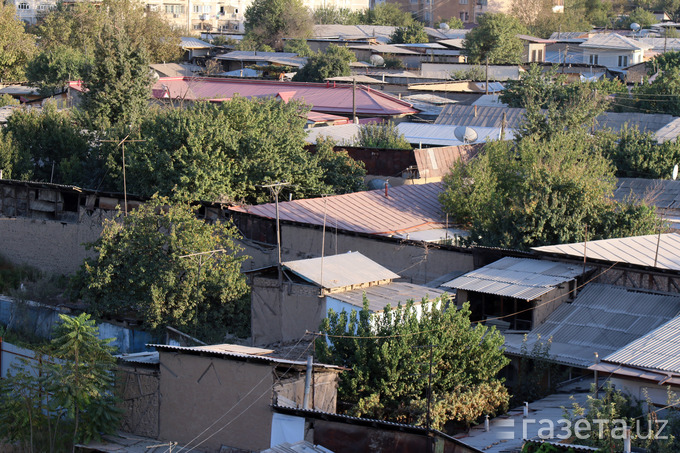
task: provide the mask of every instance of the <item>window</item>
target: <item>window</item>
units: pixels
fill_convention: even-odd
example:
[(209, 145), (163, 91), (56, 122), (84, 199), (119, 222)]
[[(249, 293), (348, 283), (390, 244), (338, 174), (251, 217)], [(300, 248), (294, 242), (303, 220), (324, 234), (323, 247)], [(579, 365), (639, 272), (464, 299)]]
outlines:
[(200, 7), (200, 5), (193, 5), (193, 13), (199, 13), (201, 12)]
[(538, 60), (536, 61), (542, 62), (544, 61), (543, 54), (543, 49), (539, 49), (538, 52)]
[(467, 12), (460, 12), (460, 20), (463, 22), (468, 22), (469, 20), (469, 13)]
[(537, 60), (537, 52), (536, 50), (532, 50), (531, 53), (531, 57), (529, 61), (532, 62), (538, 61)]
[(623, 67), (628, 66), (628, 56), (619, 56), (618, 59), (618, 65), (619, 67)]
[(19, 3), (17, 7), (17, 9), (22, 10), (28, 10), (29, 8), (29, 4), (24, 2), (25, 3)]
[(459, 0), (459, 4), (464, 5), (468, 4), (468, 0)]
[(592, 65), (598, 65), (599, 63), (599, 55), (593, 55), (591, 54), (589, 58), (589, 63)]

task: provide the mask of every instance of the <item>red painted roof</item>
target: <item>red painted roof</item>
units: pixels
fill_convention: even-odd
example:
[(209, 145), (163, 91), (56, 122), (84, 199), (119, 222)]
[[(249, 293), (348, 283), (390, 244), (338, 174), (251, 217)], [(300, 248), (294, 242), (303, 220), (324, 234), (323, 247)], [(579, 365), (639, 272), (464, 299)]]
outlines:
[[(286, 102), (293, 99), (302, 101), (312, 106), (315, 111), (344, 114), (352, 114), (352, 85), (337, 84), (334, 88), (333, 84), (244, 80), (220, 78), (159, 78), (153, 86), (154, 93), (161, 93), (166, 87), (171, 99), (223, 101), (230, 99), (237, 95), (244, 97), (280, 97)], [(356, 109), (358, 115), (390, 116), (414, 114), (418, 112), (412, 105), (393, 96), (362, 86), (357, 86), (356, 95)]]
[[(389, 188), (387, 198), (384, 189), (359, 192), (348, 194), (279, 203), (279, 215), (281, 220), (317, 225), (323, 225), (325, 203), (327, 228), (332, 229), (336, 227), (343, 230), (364, 233), (386, 235), (440, 228), (444, 226), (444, 216), (438, 198), (443, 189), (442, 182), (417, 185), (406, 185)], [(267, 218), (275, 218), (275, 203), (259, 205), (230, 207), (232, 211), (245, 212)]]

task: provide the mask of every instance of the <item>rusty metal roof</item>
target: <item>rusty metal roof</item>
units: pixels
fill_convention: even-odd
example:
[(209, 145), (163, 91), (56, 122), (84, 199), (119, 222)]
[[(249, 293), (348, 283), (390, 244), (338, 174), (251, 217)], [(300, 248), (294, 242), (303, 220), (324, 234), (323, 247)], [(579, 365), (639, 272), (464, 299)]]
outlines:
[(676, 317), (660, 327), (636, 340), (603, 359), (608, 362), (637, 367), (680, 373), (680, 317)]
[[(572, 303), (563, 303), (549, 316), (543, 324), (529, 333), (527, 345), (530, 352), (539, 335), (542, 341), (552, 338), (550, 350), (551, 359), (559, 362), (588, 368), (594, 361), (594, 353), (598, 353), (600, 357), (604, 357), (652, 331), (680, 313), (680, 295), (672, 295), (617, 286), (591, 283), (584, 287)], [(519, 354), (521, 350), (523, 335), (506, 335), (506, 352)]]
[[(618, 262), (649, 267), (654, 267), (656, 257), (656, 268), (661, 269), (680, 271), (680, 233), (669, 233), (658, 235), (651, 235), (591, 241), (587, 242), (586, 255), (587, 259), (595, 259), (614, 263)], [(584, 251), (584, 243), (579, 243), (537, 247), (532, 249), (543, 253), (563, 255), (582, 258)]]
[(478, 154), (483, 145), (478, 144), (472, 145), (464, 145), (440, 147), (419, 149), (415, 149), (414, 153), (418, 168), (419, 174), (421, 178), (432, 178), (441, 177), (449, 173), (454, 163), (458, 161), (467, 162)]
[[(549, 261), (509, 257), (504, 257), (498, 261), (466, 274), (442, 285), (444, 287), (509, 297), (526, 300), (533, 300), (549, 292), (559, 285), (575, 278), (583, 273), (583, 266)], [(586, 271), (591, 269), (586, 267)]]
[[(438, 197), (443, 190), (442, 183), (425, 184), (390, 187), (386, 195), (385, 189), (358, 192), (321, 198), (305, 199), (279, 203), (279, 215), (281, 220), (322, 226), (326, 211), (326, 226), (329, 230), (334, 229), (360, 233), (385, 235), (389, 236), (404, 232), (411, 232), (444, 227), (445, 219)], [(257, 216), (275, 219), (275, 203), (254, 206), (239, 206), (228, 208), (234, 211), (249, 213)]]
[[(343, 114), (353, 114), (353, 87), (348, 84), (335, 84), (268, 81), (199, 77), (178, 77), (176, 78), (159, 78), (152, 88), (153, 96), (160, 99), (170, 99), (224, 101), (239, 96), (247, 98), (258, 97), (276, 97), (281, 93), (290, 93), (292, 98), (310, 105), (316, 111)], [(356, 86), (356, 114), (364, 116), (398, 116), (419, 113), (411, 104), (383, 92), (364, 86)], [(82, 89), (72, 83), (71, 88)]]
[(358, 252), (349, 252), (343, 254), (333, 255), (325, 257), (283, 262), (281, 266), (302, 278), (322, 288), (331, 289), (391, 280), (399, 278), (397, 274), (371, 260)]

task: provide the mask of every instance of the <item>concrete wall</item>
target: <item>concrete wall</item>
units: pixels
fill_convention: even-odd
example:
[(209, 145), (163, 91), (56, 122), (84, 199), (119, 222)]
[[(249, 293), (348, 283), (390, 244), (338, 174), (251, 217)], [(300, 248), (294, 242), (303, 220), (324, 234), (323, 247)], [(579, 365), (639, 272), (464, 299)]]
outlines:
[(532, 328), (536, 328), (544, 323), (547, 317), (552, 313), (563, 303), (568, 300), (573, 299), (574, 294), (569, 292), (575, 287), (575, 281), (573, 281), (563, 283), (553, 290), (534, 301), (531, 301), (534, 307), (532, 314)]
[[(661, 386), (655, 383), (650, 383), (629, 379), (612, 377), (610, 380), (615, 387), (629, 394), (644, 403), (649, 398), (651, 403), (662, 407), (672, 403), (668, 399), (668, 390), (667, 386)], [(672, 398), (677, 399), (680, 395), (680, 388), (673, 386), (671, 389)], [(660, 416), (659, 418), (664, 418)]]
[[(472, 251), (446, 249), (435, 245), (360, 236), (352, 234), (335, 234), (333, 221), (329, 220), (325, 236), (325, 255), (357, 251), (401, 276), (404, 281), (419, 284), (423, 284), (450, 272), (457, 271), (466, 272), (474, 270)], [(321, 256), (322, 228), (311, 228), (287, 224), (281, 224), (282, 250), (282, 261), (296, 260)], [(270, 246), (243, 240), (242, 244), (246, 249), (244, 253), (252, 257), (243, 264), (244, 270), (255, 269), (276, 264), (277, 256), (276, 246)]]
[(161, 351), (160, 356), (160, 391), (162, 396), (160, 406), (160, 440), (177, 441), (183, 444), (190, 442), (204, 430), (210, 428), (190, 445), (201, 451), (218, 452), (221, 446), (226, 446), (258, 451), (269, 447), (272, 414), (271, 409), (274, 374), (271, 365)]
[(157, 367), (143, 366), (126, 363), (119, 365), (116, 375), (116, 385), (122, 399), (123, 419), (120, 427), (121, 431), (140, 436), (155, 438), (159, 436), (160, 375)]
[[(611, 68), (619, 68), (643, 62), (643, 56), (642, 51), (611, 50), (599, 49), (583, 49), (583, 63), (590, 64), (590, 55), (598, 55), (598, 64), (604, 66)], [(624, 66), (619, 66), (619, 56), (624, 56), (628, 57), (627, 64)]]

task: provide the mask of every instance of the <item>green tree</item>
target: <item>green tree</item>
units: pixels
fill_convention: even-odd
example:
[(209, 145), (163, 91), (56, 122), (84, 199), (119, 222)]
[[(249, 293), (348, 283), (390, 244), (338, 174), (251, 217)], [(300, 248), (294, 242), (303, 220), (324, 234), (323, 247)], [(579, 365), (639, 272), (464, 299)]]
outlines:
[(598, 146), (602, 151), (603, 155), (609, 158), (616, 167), (616, 177), (623, 177), (648, 178), (655, 179), (670, 179), (674, 165), (680, 163), (680, 143), (668, 141), (659, 144), (653, 132), (641, 132), (636, 128), (625, 127), (617, 133), (606, 131), (598, 133)]
[(226, 330), (241, 335), (249, 331), (249, 310), (247, 301), (241, 299), (248, 290), (241, 269), (241, 263), (246, 257), (236, 255), (242, 250), (236, 242), (239, 235), (231, 223), (209, 223), (197, 218), (194, 210), (187, 205), (168, 205), (164, 199), (154, 198), (125, 216), (121, 213), (114, 219), (105, 222), (103, 233), (97, 241), (88, 246), (96, 252), (97, 257), (87, 259), (76, 278), (76, 284), (81, 287), (81, 295), (91, 310), (98, 314), (112, 315), (132, 313), (140, 317), (147, 328), (159, 329), (169, 325), (204, 339), (213, 341), (223, 337)]
[(25, 81), (25, 66), (35, 51), (35, 40), (33, 36), (25, 32), (23, 22), (17, 18), (14, 6), (10, 3), (3, 2), (0, 6), (0, 83), (13, 83)]
[(284, 43), (283, 38), (308, 38), (311, 34), (312, 20), (309, 12), (301, 0), (255, 0), (247, 8), (245, 12), (245, 24), (246, 38), (255, 42), (259, 45), (265, 44), (277, 50), (282, 50)]
[(456, 18), (455, 16), (443, 22), (445, 23), (450, 27), (448, 28), (454, 30), (461, 29), (465, 26), (464, 25), (463, 23), (457, 16)]
[(366, 174), (365, 166), (363, 162), (352, 159), (345, 150), (335, 150), (335, 143), (331, 138), (317, 137), (315, 159), (317, 163), (322, 169), (325, 176), (323, 181), (328, 187), (332, 188), (332, 192), (336, 194), (350, 193), (359, 191), (364, 189), (364, 178)]
[(496, 374), (510, 361), (503, 356), (503, 336), (493, 328), (470, 324), (470, 312), (467, 304), (458, 310), (448, 304), (447, 297), (429, 301), (424, 299), (422, 313), (418, 315), (412, 301), (394, 308), (388, 305), (380, 315), (370, 314), (366, 297), (362, 311), (340, 312), (329, 311), (320, 328), (321, 333), (329, 336), (317, 339), (316, 348), (320, 361), (352, 368), (341, 377), (338, 392), (339, 402), (351, 406), (347, 412), (354, 416), (385, 419), (397, 422), (424, 424), (429, 379), (412, 377), (428, 373), (429, 352), (428, 345), (436, 345), (432, 350), (432, 371), (433, 427), (440, 428), (446, 421), (455, 420), (469, 425), (485, 414), (493, 414), (507, 406), (508, 394)]
[(600, 0), (585, 0), (584, 4), (585, 8), (585, 18), (595, 27), (612, 27), (616, 15), (614, 11), (612, 2)]
[(356, 142), (356, 146), (371, 148), (400, 149), (411, 149), (413, 148), (403, 135), (392, 122), (384, 122), (382, 123), (370, 123), (360, 126)]
[(52, 96), (64, 92), (69, 81), (74, 80), (81, 80), (87, 69), (92, 64), (92, 60), (86, 54), (68, 47), (65, 46), (46, 51), (40, 53), (28, 63), (26, 71), (29, 82), (38, 87), (42, 96)]
[(314, 24), (331, 24), (354, 25), (358, 25), (359, 23), (361, 12), (355, 12), (348, 8), (340, 8), (333, 6), (328, 7), (321, 7), (315, 8), (312, 12), (312, 16)]
[(505, 64), (520, 63), (524, 47), (521, 40), (516, 35), (528, 32), (515, 17), (500, 13), (488, 13), (479, 18), (479, 25), (467, 34), (463, 44), (470, 63), (478, 64), (485, 62), (488, 57), (489, 64)]
[(652, 83), (643, 83), (633, 88), (630, 98), (625, 96), (617, 97), (617, 102), (625, 106), (632, 106), (632, 111), (647, 113), (662, 113), (676, 116), (680, 115), (680, 67), (669, 67), (668, 69), (660, 73)]
[(487, 144), (483, 154), (467, 165), (456, 163), (444, 181), (446, 189), (439, 199), (452, 220), (468, 227), (475, 242), (483, 245), (525, 249), (535, 246), (583, 241), (585, 225), (588, 225), (588, 239), (598, 239), (655, 233), (658, 223), (654, 210), (646, 205), (619, 204), (610, 199), (615, 185), (613, 164), (593, 148), (593, 140), (583, 128), (569, 131), (554, 130), (547, 136), (536, 133), (518, 138), (516, 142), (494, 142)]
[(121, 412), (116, 406), (113, 371), (116, 364), (109, 341), (98, 339), (98, 329), (87, 313), (74, 317), (60, 315), (61, 322), (55, 330), (55, 337), (47, 349), (37, 353), (44, 359), (14, 369), (9, 377), (2, 381), (0, 396), (0, 438), (10, 442), (17, 442), (29, 451), (57, 452), (70, 450), (75, 452), (75, 444), (100, 439), (102, 435), (112, 433), (118, 428)]
[(372, 25), (378, 25), (402, 27), (408, 26), (414, 22), (413, 16), (410, 13), (403, 11), (399, 5), (395, 3), (382, 2), (378, 4), (372, 9), (364, 10), (359, 19), (359, 24)]
[(1, 95), (0, 96), (0, 107), (9, 106), (17, 106), (21, 103), (9, 94), (3, 94)]
[(648, 75), (652, 76), (658, 72), (663, 72), (673, 68), (680, 68), (680, 51), (669, 51), (656, 56), (650, 60), (645, 63), (647, 69)]
[(15, 178), (20, 179), (51, 182), (63, 184), (86, 185), (91, 184), (92, 168), (88, 166), (93, 163), (90, 159), (94, 157), (90, 149), (90, 137), (75, 124), (71, 111), (59, 111), (49, 103), (42, 111), (31, 109), (18, 109), (9, 118), (4, 134), (8, 149), (12, 149), (10, 167)]
[(299, 56), (304, 57), (310, 57), (314, 54), (307, 43), (305, 39), (295, 38), (284, 41), (286, 42), (282, 51), (290, 53), (295, 53)]
[(99, 39), (95, 42), (94, 64), (84, 77), (83, 84), (85, 91), (83, 95), (82, 107), (95, 127), (102, 130), (118, 125), (137, 125), (148, 109), (150, 94), (151, 79), (148, 66), (148, 60), (145, 48), (139, 45), (134, 45), (122, 27), (118, 27), (115, 23), (105, 24)]
[(390, 38), (390, 43), (395, 44), (402, 44), (406, 43), (410, 44), (417, 43), (427, 43), (429, 39), (421, 22), (415, 22), (409, 25), (401, 27), (397, 27)]
[(352, 51), (345, 47), (330, 44), (324, 53), (319, 52), (314, 54), (307, 58), (307, 62), (293, 77), (293, 81), (298, 82), (321, 82), (330, 77), (334, 77), (347, 76), (351, 74), (349, 64), (357, 59)]
[(615, 26), (618, 29), (630, 29), (631, 24), (636, 23), (642, 27), (640, 28), (648, 28), (652, 25), (658, 22), (654, 14), (648, 10), (638, 7), (629, 14), (630, 15), (620, 17)]

